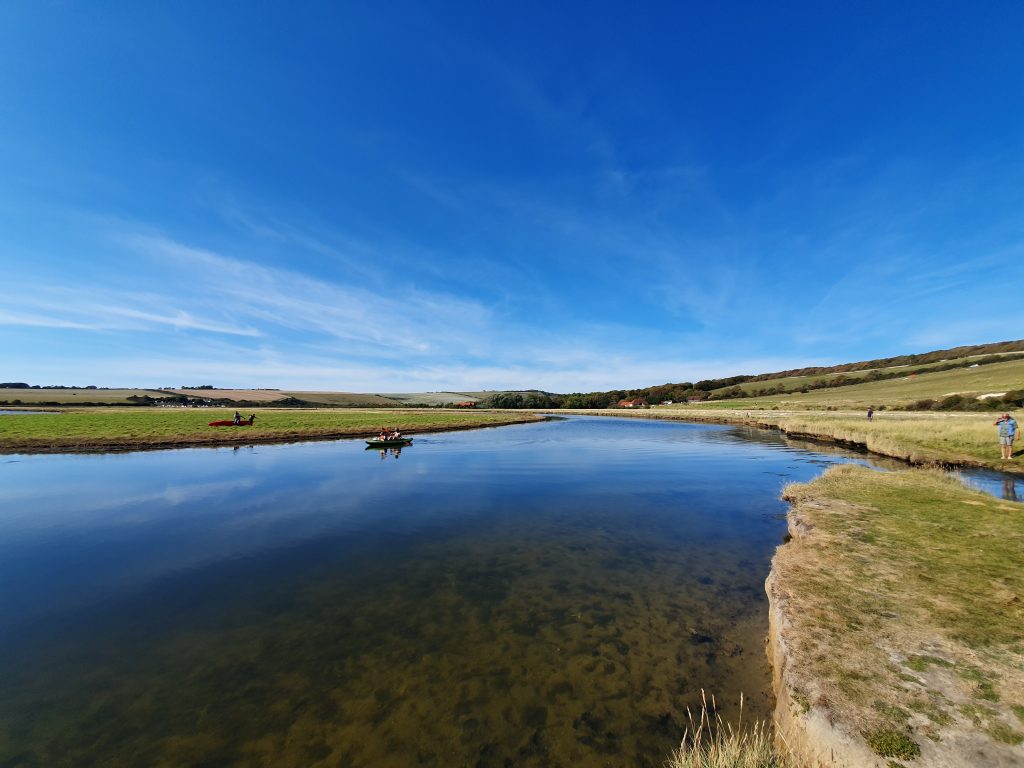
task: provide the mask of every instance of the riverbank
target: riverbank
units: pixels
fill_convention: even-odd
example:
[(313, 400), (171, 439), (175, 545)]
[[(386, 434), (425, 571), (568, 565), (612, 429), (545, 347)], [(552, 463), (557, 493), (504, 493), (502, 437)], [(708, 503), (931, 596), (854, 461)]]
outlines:
[(861, 411), (805, 411), (739, 410), (658, 407), (636, 411), (616, 410), (574, 412), (600, 415), (742, 425), (776, 429), (792, 436), (836, 443), (899, 459), (917, 466), (949, 468), (954, 467), (981, 467), (1024, 475), (1024, 443), (1018, 443), (1013, 460), (1001, 461), (996, 430), (992, 423), (996, 414), (951, 412), (878, 412), (870, 422)]
[(1007, 766), (1024, 764), (1024, 649), (1019, 630), (1024, 622), (1024, 576), (1018, 562), (1024, 543), (1024, 516), (1020, 507), (965, 488), (940, 472), (919, 469), (882, 473), (850, 465), (831, 469), (810, 484), (789, 486), (784, 496), (794, 504), (788, 516), (792, 541), (778, 548), (767, 584), (770, 604), (769, 654), (773, 665), (777, 732), (793, 751), (812, 764), (847, 766), (895, 766), (910, 763), (932, 766)]
[(242, 427), (209, 427), (208, 422), (231, 419), (233, 411), (228, 409), (106, 408), (69, 409), (51, 413), (0, 417), (0, 453), (65, 453), (126, 451), (188, 447), (210, 447), (260, 443), (276, 443), (374, 436), (382, 425), (399, 425), (406, 434), (472, 429), (538, 421), (544, 417), (522, 412), (449, 411), (434, 409), (250, 409), (243, 415), (256, 414), (255, 425)]

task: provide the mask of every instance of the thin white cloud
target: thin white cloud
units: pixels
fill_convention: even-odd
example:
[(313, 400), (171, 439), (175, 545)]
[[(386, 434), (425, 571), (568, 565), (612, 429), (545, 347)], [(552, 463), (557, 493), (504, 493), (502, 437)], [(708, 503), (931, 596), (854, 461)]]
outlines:
[[(21, 312), (13, 312), (6, 310), (0, 310), (0, 326), (16, 326), (88, 330), (103, 330), (103, 326), (92, 323), (85, 323), (73, 321), (68, 319)], [(6, 297), (4, 301), (11, 301)]]
[(169, 298), (114, 291), (91, 286), (78, 289), (49, 285), (21, 286), (9, 283), (0, 294), (0, 301), (15, 310), (0, 310), (0, 325), (46, 327), (98, 332), (120, 331), (131, 332), (149, 332), (155, 329), (168, 327), (178, 330), (196, 330), (212, 333), (252, 337), (261, 335), (258, 330), (250, 326), (240, 326), (208, 319), (168, 305)]
[(125, 245), (156, 260), (167, 259), (203, 276), (199, 294), (238, 317), (245, 317), (265, 329), (269, 325), (304, 333), (321, 334), (351, 343), (353, 351), (388, 350), (396, 356), (404, 354), (426, 355), (440, 351), (445, 344), (457, 344), (467, 351), (478, 347), (479, 331), (490, 322), (490, 312), (482, 304), (457, 297), (403, 287), (390, 294), (355, 286), (314, 279), (294, 271), (264, 266), (181, 244), (166, 238), (143, 235), (128, 235), (120, 238)]

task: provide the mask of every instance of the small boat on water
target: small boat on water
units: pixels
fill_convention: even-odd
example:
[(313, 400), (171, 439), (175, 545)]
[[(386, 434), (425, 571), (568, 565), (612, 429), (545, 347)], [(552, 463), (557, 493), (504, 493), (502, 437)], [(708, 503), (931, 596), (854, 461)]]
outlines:
[(412, 444), (413, 439), (404, 437), (396, 440), (375, 438), (365, 440), (368, 446), (373, 447), (378, 447), (382, 448), (389, 447), (404, 447)]

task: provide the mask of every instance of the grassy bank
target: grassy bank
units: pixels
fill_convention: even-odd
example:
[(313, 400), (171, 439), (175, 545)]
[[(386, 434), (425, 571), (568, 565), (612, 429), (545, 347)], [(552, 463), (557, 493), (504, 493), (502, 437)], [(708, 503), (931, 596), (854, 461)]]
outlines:
[(256, 413), (256, 421), (252, 427), (209, 427), (208, 422), (231, 418), (233, 411), (228, 409), (114, 408), (96, 408), (31, 415), (0, 416), (0, 452), (64, 452), (120, 450), (197, 445), (224, 445), (259, 442), (281, 442), (310, 439), (368, 436), (383, 425), (399, 425), (408, 433), (474, 428), (536, 420), (540, 417), (524, 413), (390, 409), (384, 410), (346, 410), (252, 409), (243, 414)]
[(665, 408), (639, 411), (589, 411), (594, 414), (690, 421), (745, 424), (776, 428), (793, 435), (843, 443), (863, 447), (873, 452), (921, 465), (948, 466), (982, 466), (1011, 472), (1024, 473), (1024, 442), (1017, 443), (1014, 460), (1001, 461), (996, 429), (992, 423), (996, 414), (944, 412), (881, 412), (869, 423), (863, 412), (845, 411), (794, 412), (766, 410), (729, 410), (688, 408), (674, 409)]
[(922, 764), (934, 764), (944, 752), (962, 755), (962, 764), (1005, 764), (1024, 760), (1024, 645), (1019, 628), (1024, 625), (1024, 573), (1019, 564), (1024, 545), (1024, 513), (1020, 507), (968, 489), (939, 471), (919, 470), (879, 473), (857, 465), (834, 468), (810, 484), (789, 486), (784, 495), (796, 505), (790, 514), (794, 540), (779, 549), (772, 567), (780, 599), (786, 606), (789, 677), (800, 681), (788, 696), (806, 711), (815, 708), (865, 742), (872, 751), (899, 766), (920, 756)]

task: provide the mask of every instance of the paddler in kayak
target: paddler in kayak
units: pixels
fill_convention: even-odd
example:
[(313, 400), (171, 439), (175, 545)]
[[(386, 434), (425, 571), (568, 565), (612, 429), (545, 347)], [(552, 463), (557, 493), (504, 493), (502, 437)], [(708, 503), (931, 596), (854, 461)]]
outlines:
[(402, 434), (399, 427), (397, 425), (394, 430), (387, 439), (392, 440), (402, 440)]

